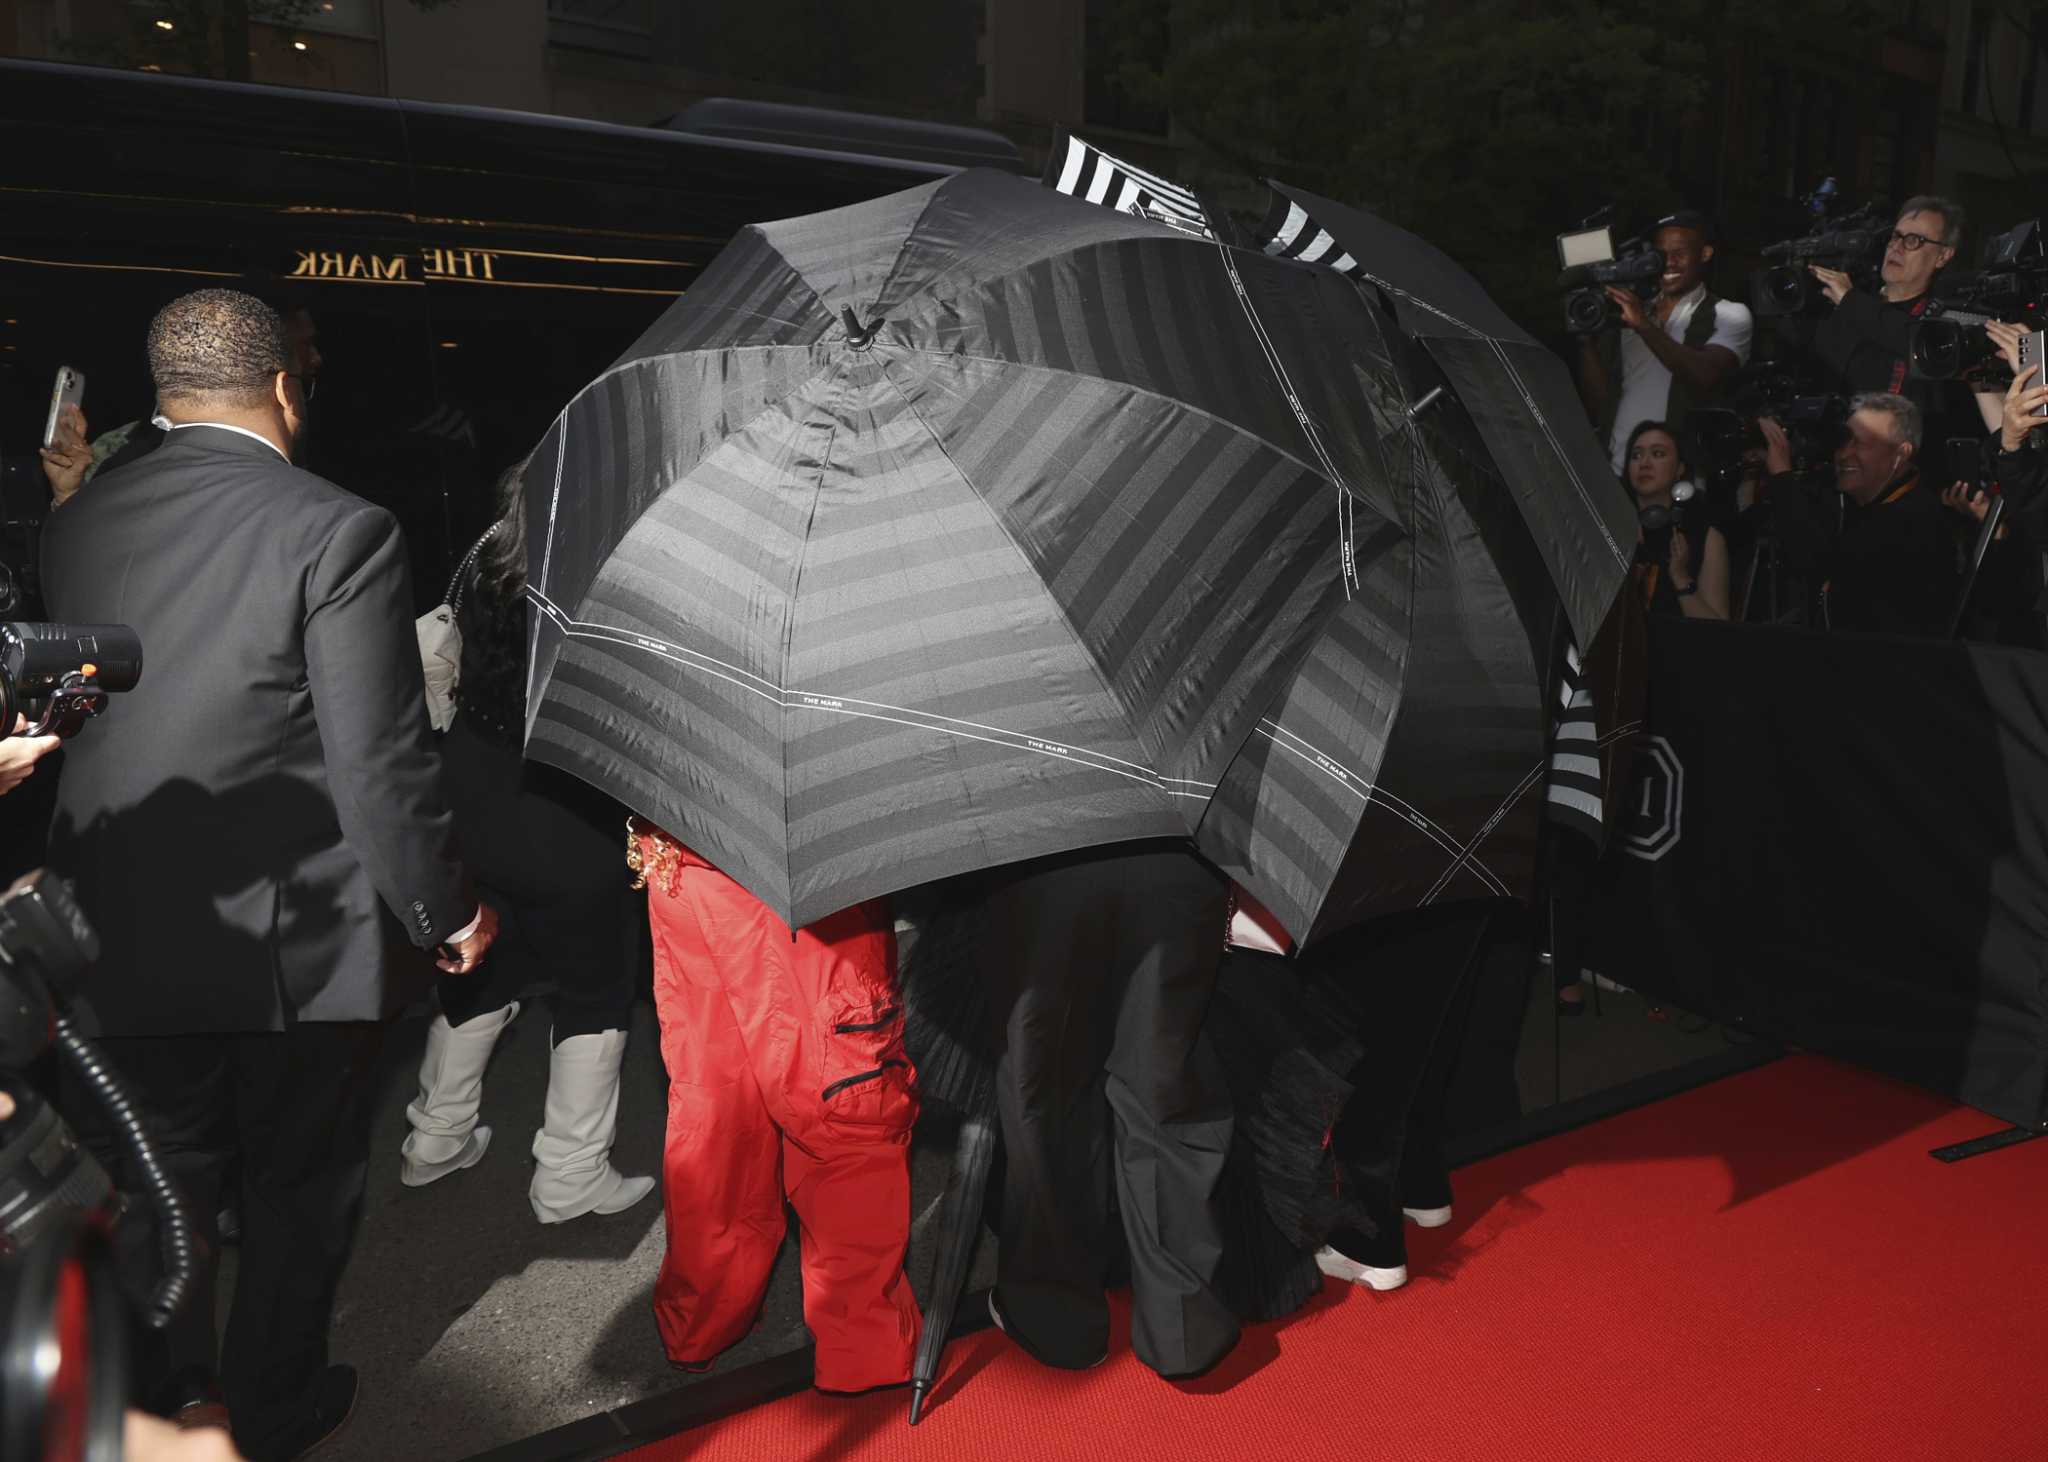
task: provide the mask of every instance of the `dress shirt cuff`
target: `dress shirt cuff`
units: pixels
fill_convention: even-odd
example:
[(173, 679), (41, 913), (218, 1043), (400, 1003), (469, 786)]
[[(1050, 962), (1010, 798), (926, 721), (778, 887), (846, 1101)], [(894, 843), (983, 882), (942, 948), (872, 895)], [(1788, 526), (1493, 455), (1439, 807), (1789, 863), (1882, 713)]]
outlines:
[(452, 944), (460, 944), (475, 934), (480, 926), (483, 915), (483, 907), (479, 905), (475, 915), (462, 929), (448, 936), (444, 942)]

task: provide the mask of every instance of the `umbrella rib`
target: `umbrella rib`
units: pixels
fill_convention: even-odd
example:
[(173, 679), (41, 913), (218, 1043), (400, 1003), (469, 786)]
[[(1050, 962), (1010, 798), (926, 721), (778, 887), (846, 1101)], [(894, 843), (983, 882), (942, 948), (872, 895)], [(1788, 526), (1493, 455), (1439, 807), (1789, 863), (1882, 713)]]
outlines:
[(1631, 555), (1623, 553), (1573, 463), (1500, 342), (1489, 340), (1489, 345), (1513, 381), (1531, 415), (1539, 422), (1558, 459), (1562, 463), (1617, 563), (1626, 568), (1631, 562)]
[(1476, 850), (1539, 779), (1548, 765), (1547, 756), (1532, 768), (1447, 868), (1420, 902), (1422, 906), (1431, 903), (1468, 862), (1492, 881), (1504, 896), (1508, 892), (1476, 857)]
[[(947, 447), (943, 439), (911, 398), (893, 378), (887, 363), (881, 365), (881, 377), (896, 394), (912, 417), (926, 433), (934, 447), (970, 493), (1036, 581), (1040, 576), (1031, 556), (1016, 539), (1009, 527)], [(1093, 656), (1084, 653), (1082, 657), (1108, 701), (1117, 708), (1129, 741), (1142, 748), (1146, 740), (1138, 731), (1131, 709), (1103, 675)], [(1047, 598), (1077, 645), (1086, 646), (1087, 640), (1069, 617), (1067, 607), (1048, 591)], [(1161, 781), (1186, 781), (1159, 777)], [(919, 354), (939, 354), (919, 350)]]
[[(829, 434), (815, 465), (812, 500), (808, 517), (798, 541), (797, 561), (790, 582), (779, 678), (786, 687), (792, 662), (794, 633), (802, 578), (823, 485), (839, 433), (839, 405), (844, 383), (845, 362), (843, 358), (834, 364), (830, 391), (833, 407)], [(794, 867), (787, 830), (791, 824), (791, 797), (789, 771), (789, 738), (786, 724), (781, 741), (783, 751), (785, 888), (789, 890), (790, 906), (794, 910)], [(785, 692), (782, 709), (785, 715), (789, 709)]]
[[(1144, 783), (1168, 795), (1207, 801), (1216, 784), (1162, 775), (1151, 768), (1107, 753), (1050, 742), (1031, 734), (911, 708), (853, 698), (790, 690), (754, 673), (699, 652), (631, 630), (576, 619), (529, 584), (526, 593), (540, 611), (568, 637), (640, 650), (728, 684), (789, 709), (813, 710), (887, 722), (1070, 761), (1078, 759), (1091, 768)], [(1206, 788), (1204, 792), (1175, 791), (1174, 786)]]

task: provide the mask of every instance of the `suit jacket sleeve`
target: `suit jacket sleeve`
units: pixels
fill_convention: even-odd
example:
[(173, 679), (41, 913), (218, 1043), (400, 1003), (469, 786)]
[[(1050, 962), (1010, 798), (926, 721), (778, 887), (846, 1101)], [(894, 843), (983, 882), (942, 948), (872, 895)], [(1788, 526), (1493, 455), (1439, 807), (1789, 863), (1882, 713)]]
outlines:
[(307, 582), (304, 629), (307, 670), (329, 785), (345, 840), (416, 946), (431, 947), (470, 922), (476, 911), (453, 853), (452, 820), (440, 797), (438, 756), (430, 742), (403, 540), (394, 517), (367, 505), (344, 520), (325, 546)]

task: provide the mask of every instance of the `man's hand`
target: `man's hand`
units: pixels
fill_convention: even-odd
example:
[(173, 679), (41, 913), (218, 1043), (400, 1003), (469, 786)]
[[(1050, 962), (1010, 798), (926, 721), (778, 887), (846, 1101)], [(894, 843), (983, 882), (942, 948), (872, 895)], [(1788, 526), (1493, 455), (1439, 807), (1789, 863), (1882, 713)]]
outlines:
[(1967, 483), (1959, 480), (1942, 492), (1940, 499), (1944, 506), (1981, 524), (1989, 512), (1989, 495)]
[(1653, 325), (1640, 298), (1631, 290), (1619, 286), (1609, 285), (1605, 287), (1607, 294), (1618, 308), (1623, 326), (1639, 333), (1647, 332)]
[(129, 1462), (243, 1462), (227, 1431), (215, 1425), (183, 1430), (171, 1423), (132, 1409), (125, 1413), (122, 1455)]
[(2010, 370), (2017, 374), (2021, 369), (2018, 353), (2019, 341), (2029, 332), (2025, 326), (1998, 321), (1987, 321), (1983, 327), (1987, 334), (1994, 342)]
[(87, 439), (87, 422), (81, 408), (74, 404), (68, 404), (61, 410), (52, 445), (39, 450), (44, 472), (52, 490), (54, 506), (60, 506), (78, 491), (92, 462), (92, 453)]
[(2019, 450), (2028, 434), (2041, 427), (2048, 418), (2036, 414), (2048, 401), (2048, 387), (2031, 386), (2027, 383), (2039, 376), (2040, 366), (2036, 364), (2018, 372), (2005, 394), (2001, 415), (2000, 432), (2001, 447), (2008, 452)]
[(0, 796), (11, 791), (30, 776), (38, 762), (62, 743), (58, 736), (26, 737), (19, 734), (27, 728), (25, 717), (17, 716), (13, 734), (0, 741)]
[(1771, 417), (1759, 417), (1756, 422), (1764, 441), (1764, 464), (1767, 473), (1773, 476), (1791, 472), (1794, 466), (1792, 453), (1788, 438), (1782, 426)]
[(1843, 298), (1853, 287), (1853, 281), (1847, 272), (1809, 264), (1809, 271), (1820, 284), (1823, 293), (1832, 304), (1839, 304)]
[(1690, 588), (1694, 585), (1695, 577), (1692, 568), (1692, 550), (1688, 539), (1683, 530), (1674, 528), (1670, 537), (1667, 561), (1674, 589)]
[(477, 926), (467, 939), (444, 947), (445, 952), (436, 959), (437, 967), (449, 974), (468, 974), (479, 966), (498, 933), (499, 919), (494, 909), (487, 904), (482, 904)]

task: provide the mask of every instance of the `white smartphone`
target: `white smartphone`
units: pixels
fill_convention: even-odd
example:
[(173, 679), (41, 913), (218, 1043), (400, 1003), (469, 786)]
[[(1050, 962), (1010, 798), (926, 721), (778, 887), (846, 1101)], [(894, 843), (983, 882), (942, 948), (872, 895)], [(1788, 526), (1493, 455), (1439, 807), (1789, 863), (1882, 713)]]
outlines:
[(68, 366), (60, 366), (56, 374), (42, 445), (46, 448), (53, 446), (63, 408), (82, 404), (85, 379), (82, 373)]
[[(2042, 377), (2048, 377), (2048, 332), (2037, 331), (2021, 335), (2017, 347), (2019, 369), (2022, 373), (2030, 366), (2042, 366), (2031, 385), (2037, 387), (2048, 383)], [(2034, 409), (2033, 415), (2048, 418), (2048, 403)]]
[(1608, 261), (1615, 258), (1610, 229), (1604, 227), (1561, 234), (1557, 238), (1560, 267), (1567, 270), (1580, 265)]

